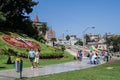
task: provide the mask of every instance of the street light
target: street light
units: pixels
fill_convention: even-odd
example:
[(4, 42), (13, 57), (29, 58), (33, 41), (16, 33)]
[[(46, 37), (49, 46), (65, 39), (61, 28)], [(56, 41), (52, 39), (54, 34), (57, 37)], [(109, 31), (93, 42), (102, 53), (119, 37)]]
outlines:
[(85, 53), (84, 48), (86, 45), (86, 41), (85, 34), (86, 32), (89, 28), (94, 29), (96, 27), (87, 27), (83, 32), (83, 50)]

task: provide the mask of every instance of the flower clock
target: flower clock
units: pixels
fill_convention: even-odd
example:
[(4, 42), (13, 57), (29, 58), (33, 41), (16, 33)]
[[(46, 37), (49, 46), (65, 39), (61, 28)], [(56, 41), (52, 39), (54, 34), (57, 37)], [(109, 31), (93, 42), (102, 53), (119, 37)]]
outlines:
[(23, 48), (30, 49), (31, 48), (36, 49), (40, 49), (39, 43), (38, 45), (36, 42), (26, 39), (20, 37), (6, 36), (2, 36), (2, 40), (8, 44), (15, 47), (19, 48)]

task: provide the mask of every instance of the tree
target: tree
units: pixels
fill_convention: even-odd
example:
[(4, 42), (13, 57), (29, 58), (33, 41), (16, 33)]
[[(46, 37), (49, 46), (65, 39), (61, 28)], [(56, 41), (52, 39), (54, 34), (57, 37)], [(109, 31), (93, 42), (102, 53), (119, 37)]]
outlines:
[(83, 43), (80, 39), (74, 44), (77, 45), (81, 45), (82, 47)]
[(57, 41), (56, 38), (51, 38), (52, 44), (53, 42), (53, 48), (55, 44), (55, 41)]
[(6, 29), (10, 28), (8, 29), (14, 30), (19, 29), (24, 30), (26, 25), (24, 25), (24, 21), (27, 19), (29, 19), (29, 16), (26, 16), (31, 13), (33, 9), (33, 6), (37, 5), (39, 3), (31, 0), (0, 0), (0, 11), (1, 11), (0, 15), (0, 19), (1, 21), (5, 21), (4, 25), (3, 23), (0, 23), (0, 27), (4, 27), (4, 30), (6, 27)]
[(86, 39), (86, 45), (88, 41), (89, 42), (90, 42), (90, 38), (88, 34), (87, 33), (84, 37), (85, 41)]
[(63, 52), (63, 54), (65, 50), (65, 46), (63, 45), (61, 45), (61, 49)]
[(109, 49), (110, 46), (113, 46), (113, 49), (116, 53), (116, 51), (120, 51), (120, 35), (119, 37), (117, 36), (113, 36), (115, 37), (106, 38), (106, 43)]
[(6, 63), (8, 64), (12, 64), (13, 63), (11, 57), (12, 56), (17, 56), (17, 52), (15, 51), (13, 51), (15, 50), (10, 48), (8, 49), (4, 48), (6, 49), (2, 49), (2, 53), (5, 53), (3, 54), (8, 55), (8, 58)]
[(41, 42), (41, 43), (45, 43), (46, 41), (43, 35), (42, 34), (38, 34), (38, 36), (37, 40)]
[(6, 21), (6, 19), (5, 15), (1, 12), (0, 13), (0, 22), (2, 22)]
[(49, 30), (49, 29), (46, 23), (43, 23), (42, 28), (40, 28), (42, 32), (43, 35), (45, 36), (47, 30)]
[(70, 36), (68, 34), (66, 37), (66, 40), (69, 40), (70, 38)]

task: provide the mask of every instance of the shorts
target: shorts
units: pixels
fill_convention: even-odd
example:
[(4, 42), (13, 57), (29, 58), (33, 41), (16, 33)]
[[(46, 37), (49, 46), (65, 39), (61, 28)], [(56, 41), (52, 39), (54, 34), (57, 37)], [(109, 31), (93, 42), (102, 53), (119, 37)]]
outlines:
[(34, 57), (31, 57), (29, 58), (32, 63), (34, 61)]
[(39, 63), (39, 58), (35, 58), (34, 62)]

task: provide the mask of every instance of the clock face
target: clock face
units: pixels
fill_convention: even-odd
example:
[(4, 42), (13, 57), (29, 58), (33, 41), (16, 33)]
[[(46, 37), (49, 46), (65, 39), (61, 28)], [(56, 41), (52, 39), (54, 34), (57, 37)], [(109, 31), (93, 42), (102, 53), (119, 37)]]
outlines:
[(19, 37), (6, 36), (2, 36), (2, 40), (9, 45), (19, 48), (23, 48), (30, 49), (30, 48), (37, 49), (39, 48), (40, 50), (40, 45), (33, 41)]

